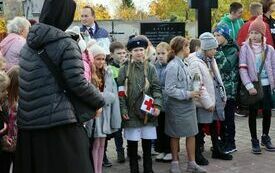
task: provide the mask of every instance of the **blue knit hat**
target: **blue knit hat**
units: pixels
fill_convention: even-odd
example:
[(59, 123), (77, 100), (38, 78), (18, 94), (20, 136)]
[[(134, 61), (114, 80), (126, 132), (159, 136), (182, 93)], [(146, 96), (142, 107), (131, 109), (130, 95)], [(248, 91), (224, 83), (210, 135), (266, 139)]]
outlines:
[(231, 38), (230, 35), (230, 30), (228, 26), (229, 25), (224, 24), (221, 24), (217, 25), (218, 26), (214, 29), (213, 33), (216, 32), (217, 32), (224, 36), (225, 38), (225, 39), (229, 40)]

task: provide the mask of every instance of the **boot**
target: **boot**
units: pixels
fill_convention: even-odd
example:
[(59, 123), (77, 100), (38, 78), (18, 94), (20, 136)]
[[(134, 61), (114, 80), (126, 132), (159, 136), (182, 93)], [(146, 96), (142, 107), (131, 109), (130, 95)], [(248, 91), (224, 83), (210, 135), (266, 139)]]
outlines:
[(218, 140), (214, 146), (213, 144), (212, 158), (216, 159), (227, 160), (232, 160), (233, 158), (233, 156), (229, 154), (225, 154), (223, 151), (222, 147), (220, 145)]
[(212, 158), (216, 159), (227, 160), (232, 160), (233, 158), (233, 156), (229, 154), (225, 154), (224, 151), (223, 146), (222, 148), (222, 143), (218, 138), (216, 125), (216, 121), (215, 121), (210, 125), (211, 135), (211, 139), (213, 147), (212, 154)]
[(112, 165), (112, 164), (109, 160), (106, 154), (107, 153), (104, 153), (103, 162), (103, 167), (111, 167)]
[(130, 173), (139, 173), (138, 157), (137, 156), (138, 145), (137, 141), (127, 141), (128, 143), (128, 151), (129, 159), (130, 169)]
[(201, 145), (203, 144), (202, 141), (201, 139), (200, 141), (200, 136), (198, 135), (194, 136), (196, 137), (195, 146), (195, 160), (198, 165), (208, 165), (209, 163), (207, 159), (202, 155), (202, 150)]
[(154, 173), (152, 168), (152, 164), (151, 149), (151, 140), (142, 139), (142, 143), (143, 155), (143, 163), (144, 173)]
[(196, 152), (195, 159), (195, 160), (198, 165), (202, 165), (202, 166), (210, 164), (209, 163), (209, 161), (200, 153), (197, 154)]
[(124, 151), (121, 151), (117, 152), (117, 162), (120, 163), (124, 163), (125, 162), (125, 158)]
[(275, 146), (272, 145), (270, 136), (266, 135), (263, 135), (261, 138), (261, 144), (263, 147), (264, 145), (266, 150), (271, 152), (275, 152)]

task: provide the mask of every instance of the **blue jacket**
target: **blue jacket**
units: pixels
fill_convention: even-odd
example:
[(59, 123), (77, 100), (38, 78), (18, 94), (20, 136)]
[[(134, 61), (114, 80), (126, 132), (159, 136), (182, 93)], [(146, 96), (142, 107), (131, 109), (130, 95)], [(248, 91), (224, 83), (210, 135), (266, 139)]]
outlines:
[[(95, 22), (95, 30), (94, 34), (89, 32), (90, 36), (92, 37), (90, 38), (98, 39), (103, 38), (107, 38), (109, 35), (107, 31), (103, 28), (99, 27), (100, 26), (96, 23), (98, 22)], [(86, 30), (86, 26), (82, 25), (80, 29), (80, 32), (85, 32)]]

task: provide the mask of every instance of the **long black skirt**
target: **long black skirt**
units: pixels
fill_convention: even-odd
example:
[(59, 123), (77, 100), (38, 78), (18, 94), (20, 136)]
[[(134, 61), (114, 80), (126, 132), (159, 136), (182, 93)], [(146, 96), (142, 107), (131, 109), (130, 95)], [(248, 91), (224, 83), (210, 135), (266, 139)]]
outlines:
[(19, 130), (17, 144), (15, 162), (14, 169), (14, 173), (93, 173), (89, 152), (89, 141), (84, 128), (80, 125), (76, 124), (70, 124), (47, 129), (37, 130)]

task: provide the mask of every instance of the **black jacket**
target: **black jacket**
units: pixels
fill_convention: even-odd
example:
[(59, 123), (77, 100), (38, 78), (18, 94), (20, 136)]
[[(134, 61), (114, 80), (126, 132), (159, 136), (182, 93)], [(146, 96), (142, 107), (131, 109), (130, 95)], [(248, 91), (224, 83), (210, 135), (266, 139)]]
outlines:
[(80, 50), (76, 42), (68, 35), (62, 31), (54, 27), (40, 23), (32, 27), (27, 38), (27, 43), (21, 51), (20, 57), (19, 94), (19, 102), (17, 123), (19, 128), (24, 129), (49, 128), (50, 127), (77, 122), (72, 105), (60, 88), (51, 73), (38, 54), (38, 50), (45, 48), (49, 57), (61, 69), (65, 84), (71, 91), (81, 99), (92, 107), (97, 109), (103, 106), (104, 102), (103, 98), (97, 89), (84, 78), (84, 69)]

